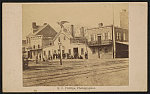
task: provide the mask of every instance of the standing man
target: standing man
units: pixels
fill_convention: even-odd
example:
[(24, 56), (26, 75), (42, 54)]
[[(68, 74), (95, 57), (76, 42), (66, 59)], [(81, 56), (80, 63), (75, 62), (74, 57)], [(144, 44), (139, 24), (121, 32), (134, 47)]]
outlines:
[(88, 59), (88, 55), (86, 51), (85, 54), (85, 59)]
[(36, 56), (36, 64), (38, 64), (38, 56)]

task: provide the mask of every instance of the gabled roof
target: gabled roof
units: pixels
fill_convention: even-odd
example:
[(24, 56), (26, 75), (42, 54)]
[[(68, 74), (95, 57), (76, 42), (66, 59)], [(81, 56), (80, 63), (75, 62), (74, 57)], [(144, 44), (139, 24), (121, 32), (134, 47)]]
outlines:
[(34, 33), (29, 33), (29, 35), (27, 37), (38, 35), (41, 35), (45, 37), (49, 37), (54, 38), (56, 36), (57, 32), (48, 24), (44, 24), (43, 26), (39, 26), (37, 31)]
[(45, 28), (48, 24), (46, 25), (40, 26), (36, 29), (39, 29), (34, 33), (33, 34), (35, 35)]
[(33, 35), (33, 33), (31, 32), (25, 37), (29, 37)]
[(58, 37), (61, 33), (62, 34), (66, 35), (66, 37), (70, 38), (68, 39), (73, 38), (70, 33), (66, 32), (65, 32), (61, 30), (58, 34), (57, 32), (57, 34), (54, 38), (53, 41), (55, 41)]

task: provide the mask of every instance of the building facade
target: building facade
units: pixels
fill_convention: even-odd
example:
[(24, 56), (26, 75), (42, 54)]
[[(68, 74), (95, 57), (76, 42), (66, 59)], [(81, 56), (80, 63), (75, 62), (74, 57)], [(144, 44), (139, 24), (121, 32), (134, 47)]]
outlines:
[(86, 36), (88, 43), (87, 41), (88, 47), (88, 52), (89, 58), (93, 59), (98, 58), (112, 58), (112, 46), (111, 48), (112, 44), (112, 27), (110, 26), (104, 26), (100, 25), (99, 27), (95, 28), (87, 29), (87, 32), (85, 36)]
[(33, 59), (33, 60), (37, 59), (42, 61), (43, 59), (43, 55), (42, 51), (43, 47), (49, 44), (49, 40), (53, 39), (54, 37), (57, 33), (49, 24), (45, 23), (44, 22), (43, 26), (37, 26), (35, 22), (33, 22), (32, 25), (33, 30), (32, 31), (26, 38), (28, 53), (28, 58)]
[[(120, 14), (120, 27), (114, 27), (113, 25), (109, 26), (103, 26), (103, 23), (99, 23), (98, 26), (99, 27), (85, 29), (84, 27), (79, 27), (79, 30), (75, 30), (74, 25), (72, 25), (67, 29), (63, 26), (60, 31), (61, 32), (56, 32), (49, 24), (45, 23), (41, 26), (37, 25), (34, 21), (32, 24), (32, 31), (26, 38), (26, 46), (28, 54), (28, 58), (35, 60), (39, 60), (42, 61), (58, 59), (60, 58), (60, 56), (64, 59), (85, 59), (112, 58), (128, 58), (129, 49), (128, 48), (129, 37), (128, 24), (128, 12), (124, 9)], [(80, 35), (78, 36), (76, 35), (77, 31)]]
[[(102, 26), (100, 27), (88, 29), (87, 30), (86, 36), (88, 40), (87, 45), (88, 43), (88, 52), (89, 58), (93, 59), (98, 58), (113, 58), (113, 51), (114, 47), (113, 40), (113, 26)], [(127, 59), (128, 55), (128, 44), (125, 43), (128, 43), (128, 31), (127, 29), (117, 28), (119, 27), (114, 27), (115, 41), (116, 56), (115, 57), (125, 58), (126, 57)], [(121, 53), (123, 54), (120, 54)]]
[[(33, 22), (32, 25), (33, 30), (32, 31), (27, 37), (26, 35), (26, 41), (28, 56), (29, 59), (34, 60), (44, 61), (49, 60), (59, 59), (60, 57), (60, 50), (61, 52), (62, 59), (84, 59), (85, 57), (85, 53), (87, 56), (87, 49), (86, 40), (84, 36), (83, 38), (84, 34), (82, 37), (76, 37), (75, 34), (74, 26), (72, 25), (71, 24), (70, 31), (68, 31), (64, 28), (61, 29), (60, 32), (56, 32), (49, 24), (44, 23), (43, 26), (37, 26), (35, 22)], [(81, 31), (83, 35), (83, 26), (81, 30)]]
[[(103, 23), (99, 23), (97, 28), (91, 28), (87, 29), (86, 37), (88, 41), (87, 43), (88, 45), (88, 52), (89, 58), (93, 59), (98, 58), (128, 58), (129, 56), (128, 52), (129, 50), (128, 45), (129, 39), (128, 22), (128, 12), (126, 10), (122, 10), (120, 13), (120, 27), (108, 26), (103, 26)], [(114, 37), (116, 38), (113, 38)]]
[[(87, 48), (86, 50), (87, 46), (86, 43), (86, 39), (82, 37), (75, 37), (74, 32), (76, 31), (72, 30), (71, 33), (67, 32), (62, 29), (54, 38), (53, 40), (50, 40), (50, 45), (44, 47), (43, 50), (43, 54), (44, 60), (46, 60), (59, 59), (60, 57), (60, 50), (62, 54), (61, 53), (62, 59), (84, 59), (85, 57), (86, 52), (87, 54)], [(71, 24), (71, 28), (73, 27)]]
[[(94, 28), (86, 29), (86, 34), (84, 27), (81, 27), (80, 31), (82, 35), (79, 37), (75, 36), (75, 32), (73, 24), (72, 26), (71, 24), (70, 31), (65, 30), (65, 28), (61, 29), (60, 32), (57, 32), (53, 29), (49, 29), (52, 28), (50, 25), (46, 24), (43, 25), (43, 28), (33, 32), (34, 33), (28, 35), (26, 40), (28, 52), (28, 58), (35, 60), (37, 60), (37, 59), (41, 61), (60, 59), (60, 54), (62, 57), (62, 59), (95, 59), (102, 58), (113, 58), (113, 33), (113, 26), (103, 26), (102, 22), (99, 26), (99, 27)], [(128, 31), (129, 30), (116, 27), (114, 27), (115, 40), (116, 58), (128, 57), (128, 44), (126, 44), (128, 41)], [(53, 35), (53, 36), (51, 35), (52, 33)], [(61, 55), (60, 53), (61, 51)]]

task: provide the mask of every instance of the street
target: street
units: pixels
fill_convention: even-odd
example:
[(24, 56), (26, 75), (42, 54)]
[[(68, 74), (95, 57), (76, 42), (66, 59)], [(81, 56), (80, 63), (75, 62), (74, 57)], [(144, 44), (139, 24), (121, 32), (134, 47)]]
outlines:
[(29, 69), (24, 70), (23, 73), (23, 86), (27, 87), (30, 86), (128, 86), (129, 84), (129, 62), (128, 58), (121, 59), (119, 58), (117, 59), (96, 59), (98, 60), (93, 59), (93, 60), (88, 59), (86, 60), (82, 59), (74, 60), (76, 59), (68, 60), (63, 60), (63, 64), (61, 65), (60, 66), (59, 60), (55, 61), (44, 62), (37, 64), (34, 63), (36, 62), (29, 62)]

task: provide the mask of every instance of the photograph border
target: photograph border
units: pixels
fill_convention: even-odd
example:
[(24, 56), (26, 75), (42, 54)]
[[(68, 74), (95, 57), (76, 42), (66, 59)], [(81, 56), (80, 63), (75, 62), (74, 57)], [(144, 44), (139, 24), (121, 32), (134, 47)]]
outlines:
[[(3, 35), (2, 37), (4, 38)], [(3, 31), (3, 33), (4, 33), (4, 32)], [(3, 42), (4, 42), (4, 41), (3, 40)], [(4, 47), (4, 46), (3, 45), (3, 47)], [(3, 52), (4, 52), (4, 51), (3, 50)], [(130, 51), (129, 50), (129, 52), (130, 52)], [(4, 62), (4, 61), (3, 60), (3, 62)], [(4, 73), (3, 72), (3, 74), (4, 74)]]

